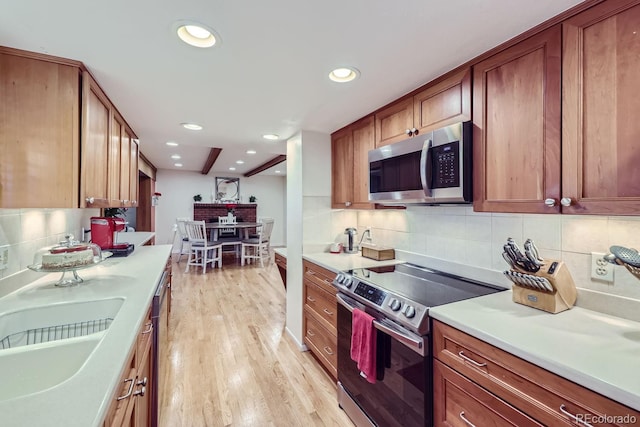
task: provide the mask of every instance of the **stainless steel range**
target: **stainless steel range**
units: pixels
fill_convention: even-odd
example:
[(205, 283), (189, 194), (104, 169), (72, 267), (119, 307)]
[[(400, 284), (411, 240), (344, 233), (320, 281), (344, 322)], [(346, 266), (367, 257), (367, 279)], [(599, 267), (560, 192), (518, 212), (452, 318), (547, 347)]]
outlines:
[[(339, 404), (357, 426), (432, 426), (432, 392), (429, 308), (440, 305), (497, 292), (506, 289), (411, 264), (399, 264), (391, 266), (352, 270), (337, 275), (333, 283), (338, 288), (338, 392)], [(350, 356), (352, 325), (352, 313), (355, 308), (364, 311), (374, 318), (373, 325), (376, 330), (376, 380), (373, 384), (366, 380)]]

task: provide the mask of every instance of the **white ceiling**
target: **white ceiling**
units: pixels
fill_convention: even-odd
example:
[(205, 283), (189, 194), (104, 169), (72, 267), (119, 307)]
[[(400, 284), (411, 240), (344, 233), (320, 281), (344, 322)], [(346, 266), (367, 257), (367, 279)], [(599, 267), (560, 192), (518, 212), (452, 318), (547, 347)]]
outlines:
[[(82, 0), (1, 0), (0, 25), (0, 45), (35, 51), (83, 61), (140, 138), (141, 151), (156, 167), (174, 169), (170, 154), (182, 154), (183, 170), (201, 171), (211, 147), (224, 148), (210, 174), (229, 172), (228, 167), (237, 166), (235, 173), (244, 173), (280, 154), (286, 154), (286, 140), (301, 130), (331, 133), (497, 45), (576, 4), (580, 0), (325, 0), (321, 1), (295, 0), (128, 0), (92, 1)], [(198, 21), (216, 30), (223, 42), (212, 49), (200, 49), (183, 44), (173, 33), (174, 22), (185, 19)], [(360, 79), (346, 84), (335, 83), (326, 78), (332, 68), (348, 65), (360, 70)], [(205, 127), (201, 132), (187, 131), (179, 125), (183, 122), (196, 122)], [(273, 132), (281, 136), (281, 141), (265, 141), (260, 135)], [(166, 147), (165, 142), (172, 140), (181, 144), (176, 148)], [(284, 163), (263, 173), (274, 174), (274, 169), (287, 170)], [(248, 156), (246, 149), (255, 149), (257, 154)], [(245, 160), (244, 165), (235, 165), (235, 160)]]

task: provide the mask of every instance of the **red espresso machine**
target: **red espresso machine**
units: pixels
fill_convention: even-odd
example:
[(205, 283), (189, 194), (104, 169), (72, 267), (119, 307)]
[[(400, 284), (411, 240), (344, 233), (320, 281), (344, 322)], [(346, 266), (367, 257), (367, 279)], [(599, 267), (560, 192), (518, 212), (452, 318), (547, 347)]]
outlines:
[(124, 218), (112, 217), (91, 217), (91, 241), (99, 246), (104, 251), (108, 251), (113, 253), (113, 256), (127, 256), (134, 251), (134, 245), (129, 243), (117, 243), (117, 236), (115, 233), (126, 230), (126, 224)]

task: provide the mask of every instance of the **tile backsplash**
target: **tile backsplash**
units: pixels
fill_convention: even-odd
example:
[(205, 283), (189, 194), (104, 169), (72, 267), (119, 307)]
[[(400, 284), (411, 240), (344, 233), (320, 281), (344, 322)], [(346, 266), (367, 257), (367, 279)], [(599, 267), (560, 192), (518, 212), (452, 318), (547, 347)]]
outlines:
[(358, 226), (358, 241), (362, 233), (368, 226), (372, 229), (373, 243), (420, 256), (445, 260), (475, 271), (490, 273), (508, 287), (509, 283), (500, 273), (508, 267), (500, 254), (507, 237), (513, 237), (521, 247), (526, 238), (533, 238), (543, 257), (563, 260), (567, 265), (578, 288), (583, 290), (578, 305), (604, 302), (616, 297), (614, 304), (624, 300), (635, 304), (640, 303), (640, 281), (621, 266), (614, 266), (615, 275), (613, 284), (591, 279), (591, 252), (607, 253), (612, 244), (640, 249), (640, 216), (588, 216), (553, 214), (547, 215), (492, 213), (476, 213), (471, 206), (410, 206), (405, 210), (331, 210), (330, 198), (308, 197), (304, 199), (304, 243), (345, 241), (344, 227)]
[(99, 209), (0, 209), (0, 246), (9, 245), (9, 257), (8, 268), (0, 271), (0, 280), (25, 270), (32, 263), (35, 252), (42, 247), (54, 244), (64, 239), (65, 234), (72, 233), (76, 239), (81, 240), (81, 228), (90, 228), (90, 217), (99, 215)]

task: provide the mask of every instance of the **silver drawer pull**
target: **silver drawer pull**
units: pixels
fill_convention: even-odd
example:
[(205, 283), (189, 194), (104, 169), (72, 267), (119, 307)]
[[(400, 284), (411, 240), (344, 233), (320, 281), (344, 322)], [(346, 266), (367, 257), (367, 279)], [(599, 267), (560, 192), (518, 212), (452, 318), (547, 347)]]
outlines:
[(463, 411), (461, 412), (460, 412), (459, 416), (468, 426), (473, 427), (477, 427), (467, 419), (464, 414), (464, 411)]
[(487, 366), (487, 363), (480, 363), (464, 355), (463, 351), (459, 351), (458, 355), (465, 360), (474, 365), (477, 367), (483, 367)]
[(572, 414), (565, 409), (566, 407), (563, 403), (559, 408), (560, 412), (561, 412), (568, 417), (577, 424), (589, 427), (594, 427), (589, 423), (584, 420), (577, 417), (576, 415)]
[(315, 336), (315, 335), (311, 330), (307, 330), (307, 335), (311, 337)]
[(330, 355), (332, 355), (335, 353), (328, 347), (326, 346), (323, 348), (326, 353)]
[(325, 309), (322, 310), (328, 315), (332, 316), (334, 313), (330, 311), (325, 308)]
[(315, 302), (317, 301), (313, 298), (309, 296), (308, 295), (307, 300), (311, 302)]
[(135, 384), (135, 379), (133, 378), (128, 378), (124, 380), (124, 383), (129, 382), (130, 382), (129, 388), (127, 393), (123, 396), (118, 397), (118, 398), (115, 400), (120, 401), (129, 397), (132, 393), (133, 388)]
[(144, 385), (141, 389), (133, 393), (134, 396), (144, 396), (146, 392), (146, 388)]

